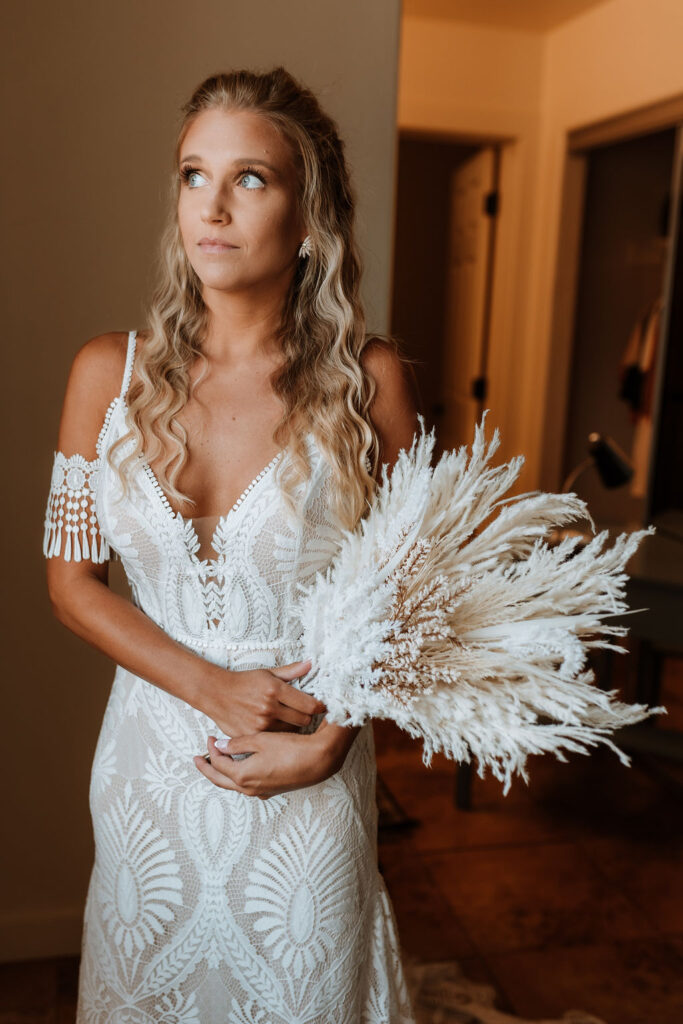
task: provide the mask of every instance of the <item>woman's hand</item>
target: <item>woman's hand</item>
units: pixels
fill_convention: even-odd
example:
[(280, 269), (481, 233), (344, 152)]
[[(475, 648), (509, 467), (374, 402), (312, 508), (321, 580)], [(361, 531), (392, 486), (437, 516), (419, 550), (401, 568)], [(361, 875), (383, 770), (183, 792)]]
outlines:
[(287, 731), (310, 724), (313, 714), (324, 713), (328, 708), (314, 697), (290, 685), (287, 681), (304, 675), (311, 669), (311, 660), (277, 667), (228, 672), (221, 670), (218, 676), (212, 676), (211, 692), (204, 702), (204, 709), (219, 728), (229, 736), (249, 735), (263, 731)]
[[(225, 742), (226, 753), (217, 748), (215, 737), (208, 736), (209, 764), (200, 755), (193, 760), (199, 771), (218, 787), (237, 791), (247, 795), (265, 798), (288, 791), (315, 785), (340, 770), (359, 727), (344, 727), (334, 726), (324, 720), (316, 731), (310, 734), (261, 732), (254, 735), (240, 736)], [(248, 752), (251, 756), (236, 761), (229, 755)]]

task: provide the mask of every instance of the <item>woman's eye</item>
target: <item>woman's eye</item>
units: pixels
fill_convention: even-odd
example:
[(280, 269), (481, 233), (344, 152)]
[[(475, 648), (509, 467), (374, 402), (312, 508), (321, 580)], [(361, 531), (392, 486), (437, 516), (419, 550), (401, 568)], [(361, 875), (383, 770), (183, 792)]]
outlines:
[[(188, 187), (194, 189), (205, 183), (206, 185), (206, 180), (199, 171), (190, 167), (185, 167), (181, 172), (181, 176)], [(247, 183), (243, 186), (248, 190), (255, 190), (263, 188), (265, 185), (263, 178), (255, 172), (249, 171), (244, 171), (239, 178), (240, 183)]]
[(187, 170), (185, 173), (185, 181), (190, 188), (196, 187), (192, 183), (192, 179), (197, 178), (195, 177), (201, 178), (202, 176), (199, 171), (193, 170)]
[(251, 185), (245, 186), (250, 190), (263, 187), (263, 182), (258, 175), (252, 172), (246, 172), (241, 176), (241, 181), (244, 181), (246, 179), (253, 179), (251, 180), (257, 184)]

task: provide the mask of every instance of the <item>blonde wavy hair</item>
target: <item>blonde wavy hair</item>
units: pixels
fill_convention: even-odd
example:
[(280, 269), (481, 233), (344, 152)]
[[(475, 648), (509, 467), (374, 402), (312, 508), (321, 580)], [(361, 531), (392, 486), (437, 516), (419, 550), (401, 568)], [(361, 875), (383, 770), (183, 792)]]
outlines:
[[(110, 463), (115, 450), (133, 437), (135, 445), (116, 467), (127, 491), (126, 472), (142, 456), (149, 464), (159, 458), (155, 474), (163, 490), (178, 503), (196, 503), (177, 488), (177, 479), (187, 459), (187, 432), (177, 418), (191, 395), (190, 369), (197, 358), (208, 364), (201, 345), (208, 323), (208, 311), (201, 296), (201, 283), (184, 252), (177, 216), (180, 148), (189, 126), (201, 112), (215, 108), (256, 112), (280, 130), (291, 146), (297, 171), (298, 201), (311, 237), (311, 256), (300, 260), (284, 304), (278, 334), (284, 360), (270, 380), (285, 409), (272, 437), (289, 456), (277, 467), (284, 500), (290, 511), (299, 516), (294, 489), (311, 474), (304, 434), (310, 430), (330, 467), (330, 502), (342, 527), (352, 529), (368, 509), (374, 492), (381, 454), (378, 436), (368, 414), (376, 384), (361, 366), (360, 355), (371, 337), (366, 334), (365, 316), (359, 296), (362, 265), (353, 230), (355, 199), (337, 125), (321, 108), (315, 95), (279, 65), (265, 74), (243, 69), (212, 75), (200, 84), (184, 107), (176, 146), (169, 216), (162, 236), (157, 280), (148, 309), (146, 337), (136, 360), (137, 377), (127, 396), (129, 431), (112, 445), (109, 454)], [(374, 334), (407, 362), (397, 338)]]

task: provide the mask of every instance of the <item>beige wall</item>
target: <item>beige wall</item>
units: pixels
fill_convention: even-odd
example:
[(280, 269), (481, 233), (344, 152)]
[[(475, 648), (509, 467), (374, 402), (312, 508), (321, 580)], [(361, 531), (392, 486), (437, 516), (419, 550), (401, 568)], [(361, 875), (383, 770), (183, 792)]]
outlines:
[(552, 299), (556, 268), (564, 149), (567, 131), (683, 93), (683, 5), (676, 0), (608, 0), (546, 34), (411, 17), (404, 20), (399, 73), (399, 128), (436, 130), (466, 137), (511, 140), (504, 148), (498, 250), (493, 299), (492, 358), (502, 362), (501, 382), (515, 380), (515, 388), (493, 390), (489, 398), (502, 434), (501, 459), (522, 451), (526, 460), (518, 489), (559, 486), (555, 474), (558, 437), (545, 438), (549, 401), (556, 401), (549, 385)]
[(114, 666), (60, 626), (50, 615), (44, 584), (42, 520), (66, 375), (75, 349), (95, 333), (139, 327), (159, 228), (178, 109), (193, 87), (208, 74), (237, 65), (265, 69), (280, 62), (314, 89), (341, 126), (359, 195), (359, 236), (366, 259), (364, 290), (370, 329), (387, 330), (393, 200), (399, 0), (349, 0), (345, 3), (265, 0), (256, 7), (229, 0), (204, 0), (191, 6), (178, 0), (40, 3), (4, 5), (6, 47), (3, 57), (5, 146), (3, 318), (6, 437), (3, 619), (7, 657), (3, 683), (3, 856), (0, 904), (0, 959), (16, 959), (79, 951), (82, 909), (93, 854), (87, 800), (89, 769)]
[[(530, 360), (524, 348), (529, 344), (525, 295), (530, 288), (531, 258), (530, 222), (534, 214), (538, 185), (539, 110), (543, 69), (543, 37), (537, 33), (412, 17), (404, 19), (399, 72), (399, 128), (451, 132), (470, 141), (502, 141), (501, 202), (496, 241), (497, 257), (494, 269), (490, 353), (499, 371), (491, 377), (487, 406), (492, 410), (487, 422), (487, 434), (497, 425), (501, 432), (501, 445), (496, 457), (502, 460), (528, 448), (522, 427), (525, 420), (526, 394), (521, 390), (512, 395), (507, 381), (523, 379), (518, 369)], [(517, 489), (526, 490), (534, 473), (528, 457), (517, 484)]]

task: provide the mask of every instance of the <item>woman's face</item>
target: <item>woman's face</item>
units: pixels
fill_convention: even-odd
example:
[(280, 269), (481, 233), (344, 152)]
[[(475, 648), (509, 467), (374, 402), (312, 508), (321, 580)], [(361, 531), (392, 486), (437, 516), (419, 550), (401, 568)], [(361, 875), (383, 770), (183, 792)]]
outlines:
[(203, 111), (194, 119), (183, 140), (179, 155), (180, 191), (178, 203), (178, 219), (184, 247), (189, 261), (205, 288), (228, 292), (252, 290), (259, 294), (287, 290), (298, 259), (298, 248), (307, 232), (297, 210), (297, 181), (290, 146), (278, 130), (256, 112), (214, 110)]

